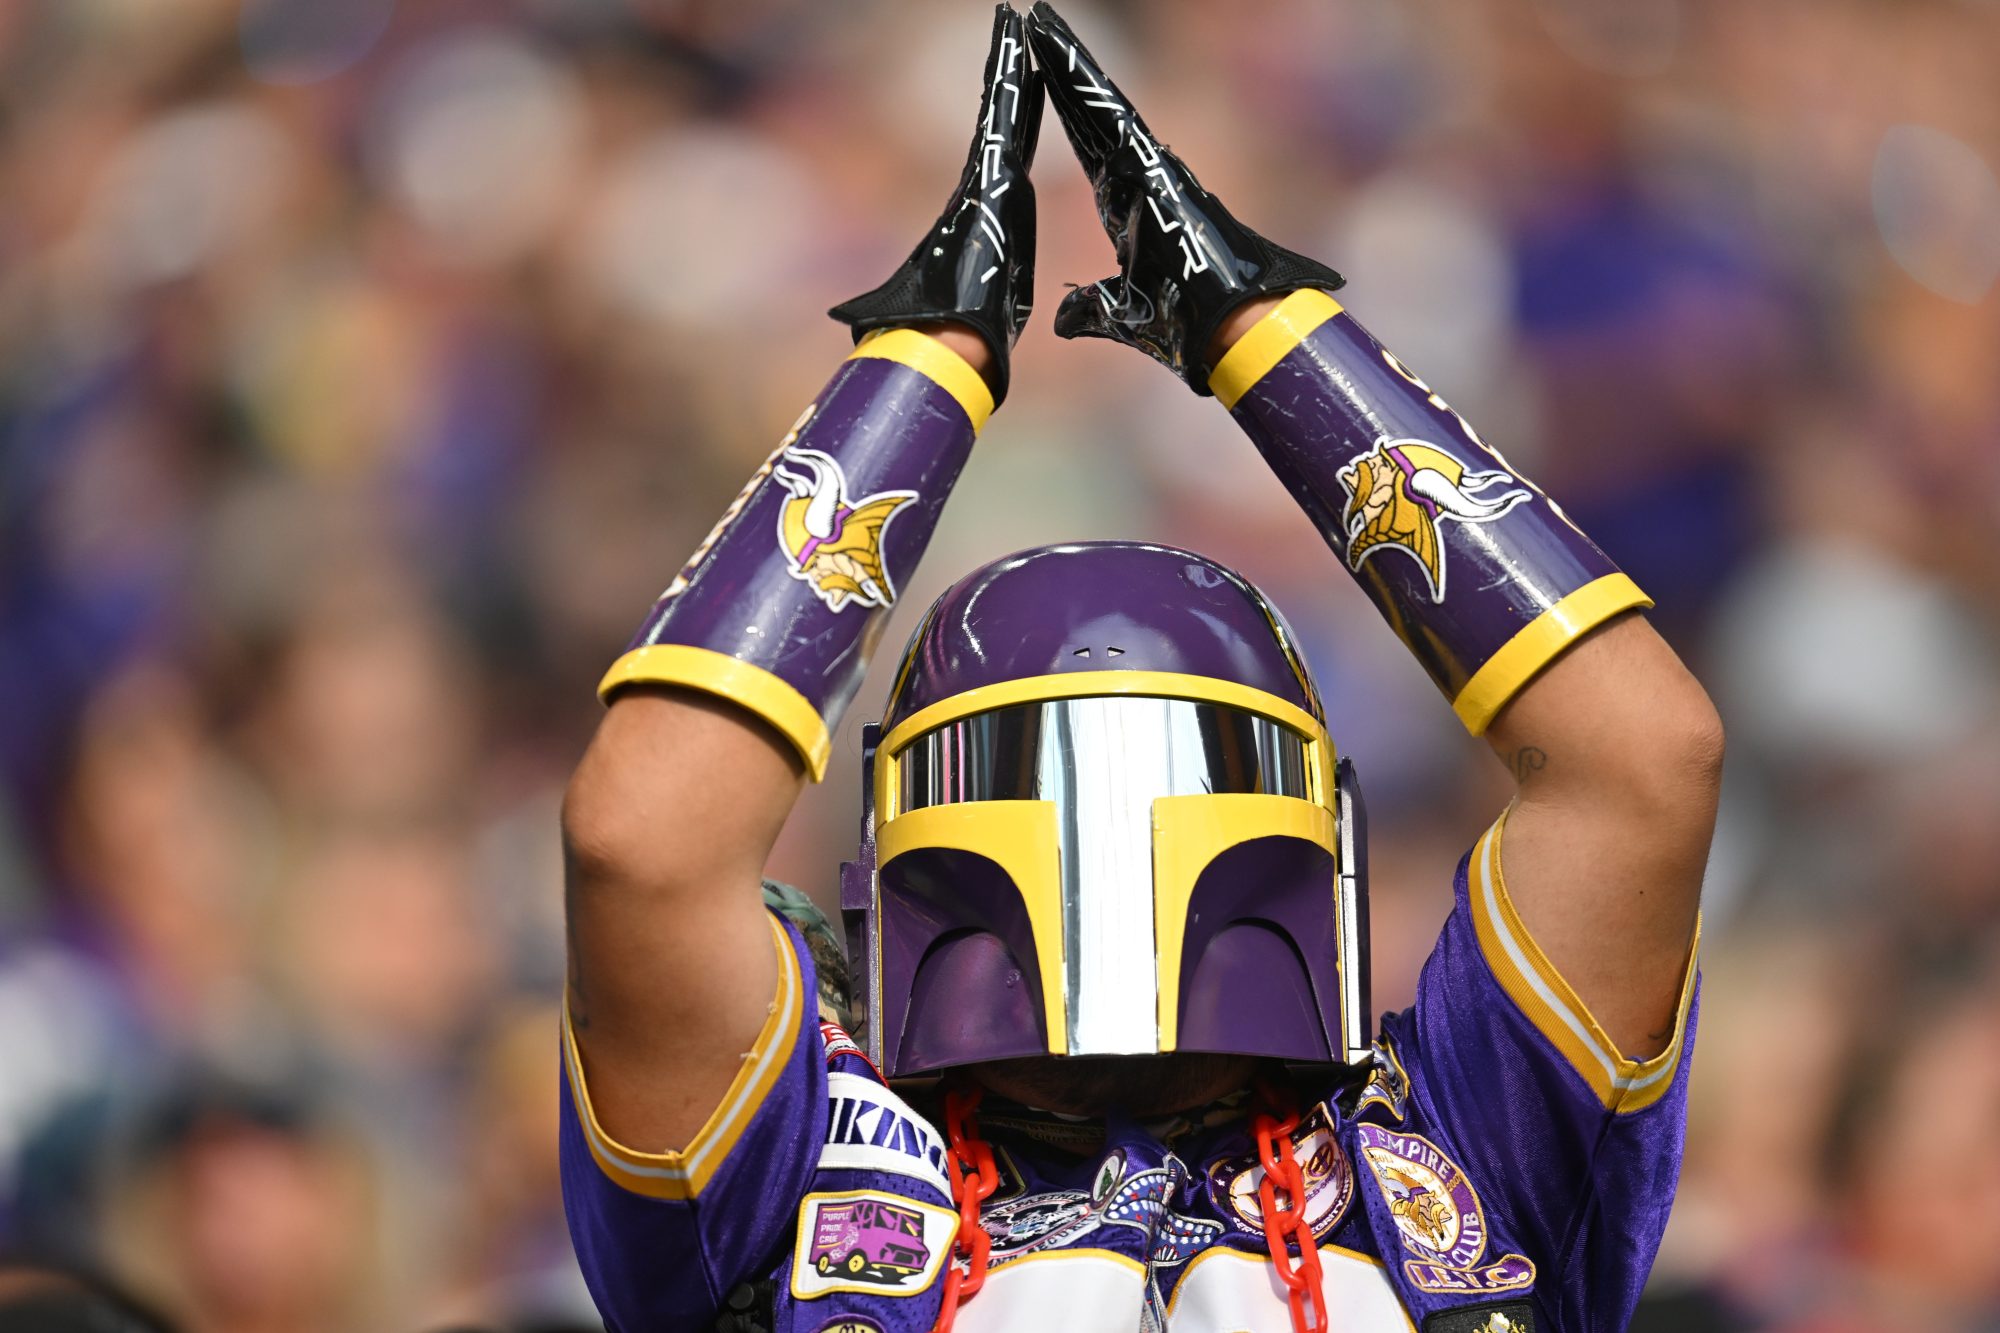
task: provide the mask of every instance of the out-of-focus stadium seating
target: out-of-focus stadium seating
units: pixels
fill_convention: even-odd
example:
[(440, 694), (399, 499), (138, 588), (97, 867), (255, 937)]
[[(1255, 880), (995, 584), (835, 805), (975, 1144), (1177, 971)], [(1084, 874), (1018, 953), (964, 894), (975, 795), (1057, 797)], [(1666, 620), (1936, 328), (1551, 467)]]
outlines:
[[(986, 9), (909, 0), (26, 0), (0, 7), (0, 1251), (107, 1272), (200, 1333), (552, 1326), (591, 1318), (562, 1228), (554, 1165), (554, 1010), (561, 967), (557, 796), (596, 718), (595, 675), (846, 346), (822, 310), (887, 273), (945, 198), (970, 124)], [(1069, 7), (1168, 139), (1246, 219), (1350, 274), (1345, 301), (1649, 586), (1663, 628), (1712, 685), (1732, 732), (1726, 808), (1708, 885), (1705, 1010), (1682, 1195), (1639, 1329), (1966, 1333), (2000, 1326), (2000, 275), (2000, 10), (1989, 0), (1126, 0)], [(1019, 349), (1012, 397), (987, 430), (898, 623), (975, 561), (1061, 537), (1144, 536), (1202, 548), (1263, 582), (1299, 628), (1372, 797), (1377, 1009), (1402, 1004), (1448, 905), (1451, 870), (1505, 787), (1217, 408), (1118, 347), (1058, 344), (1040, 318)], [(828, 900), (858, 812), (856, 730), (885, 688), (877, 672), (771, 869)], [(1043, 309), (1112, 262), (1058, 134), (1041, 155)]]

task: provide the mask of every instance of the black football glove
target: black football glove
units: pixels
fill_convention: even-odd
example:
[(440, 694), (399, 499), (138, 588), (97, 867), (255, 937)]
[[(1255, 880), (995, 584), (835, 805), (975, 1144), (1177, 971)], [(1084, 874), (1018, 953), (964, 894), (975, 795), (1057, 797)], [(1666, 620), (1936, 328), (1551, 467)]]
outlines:
[(1006, 395), (1011, 350), (1031, 311), (1036, 235), (1034, 193), (1029, 174), (1041, 120), (1044, 93), (1029, 56), (1024, 21), (1005, 3), (997, 6), (977, 129), (960, 182), (936, 224), (889, 280), (875, 290), (834, 307), (829, 315), (853, 327), (857, 337), (876, 328), (937, 320), (962, 322), (980, 333), (995, 357), (992, 378), (996, 403)]
[(1345, 280), (1327, 266), (1274, 244), (1240, 223), (1147, 128), (1141, 117), (1053, 8), (1044, 0), (1034, 6), (1029, 21), (1030, 40), (1056, 112), (1095, 191), (1099, 214), (1123, 268), (1120, 274), (1070, 292), (1058, 309), (1054, 328), (1060, 337), (1105, 337), (1142, 349), (1183, 378), (1198, 394), (1209, 395), (1206, 350), (1219, 325), (1235, 308), (1257, 297), (1305, 288), (1337, 290)]

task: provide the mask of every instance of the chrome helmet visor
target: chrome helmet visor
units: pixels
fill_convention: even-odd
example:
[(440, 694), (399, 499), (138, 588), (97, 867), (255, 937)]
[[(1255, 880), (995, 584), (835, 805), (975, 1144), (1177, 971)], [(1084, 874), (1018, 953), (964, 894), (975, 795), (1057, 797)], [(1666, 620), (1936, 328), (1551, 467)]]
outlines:
[(1312, 741), (1291, 727), (1244, 709), (1188, 699), (1119, 695), (1063, 698), (999, 707), (938, 726), (914, 738), (895, 754), (894, 797), (898, 816), (938, 806), (991, 801), (1040, 801), (1054, 807), (1058, 853), (1067, 1054), (1150, 1054), (1171, 1047), (1171, 1034), (1162, 1033), (1158, 959), (1163, 942), (1176, 946), (1187, 922), (1156, 920), (1163, 897), (1156, 891), (1156, 801), (1169, 797), (1258, 796), (1321, 800)]

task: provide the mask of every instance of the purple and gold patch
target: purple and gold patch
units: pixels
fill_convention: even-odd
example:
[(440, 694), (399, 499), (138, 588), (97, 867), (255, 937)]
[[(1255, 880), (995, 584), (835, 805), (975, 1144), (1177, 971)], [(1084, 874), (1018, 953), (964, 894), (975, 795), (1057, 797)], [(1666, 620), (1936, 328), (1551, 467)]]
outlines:
[(1356, 1116), (1372, 1105), (1380, 1105), (1397, 1123), (1406, 1119), (1410, 1080), (1388, 1036), (1384, 1034), (1375, 1044), (1372, 1051), (1372, 1063), (1368, 1079), (1356, 1107)]
[(882, 1191), (857, 1190), (808, 1194), (801, 1203), (790, 1290), (795, 1298), (808, 1300), (843, 1291), (886, 1296), (913, 1296), (930, 1288), (946, 1260), (957, 1229), (956, 1213)]
[(1523, 1255), (1509, 1253), (1493, 1263), (1473, 1268), (1457, 1268), (1422, 1261), (1405, 1260), (1405, 1274), (1418, 1289), (1434, 1294), (1487, 1294), (1526, 1289), (1534, 1284), (1536, 1273), (1535, 1265)]
[(1475, 1190), (1457, 1163), (1424, 1136), (1396, 1132), (1372, 1125), (1360, 1125), (1357, 1130), (1364, 1157), (1384, 1197), (1401, 1239), (1418, 1258), (1452, 1268), (1467, 1269), (1482, 1257), (1489, 1237), (1486, 1222)]
[(1369, 1125), (1358, 1126), (1358, 1141), (1405, 1247), (1418, 1257), (1404, 1261), (1404, 1273), (1418, 1289), (1435, 1294), (1497, 1293), (1532, 1287), (1537, 1270), (1527, 1257), (1510, 1253), (1481, 1266), (1490, 1233), (1474, 1186), (1454, 1160), (1426, 1138)]
[[(1300, 1165), (1306, 1188), (1305, 1213), (1314, 1236), (1321, 1239), (1330, 1233), (1345, 1214), (1353, 1197), (1354, 1175), (1351, 1163), (1341, 1148), (1322, 1103), (1293, 1133), (1293, 1155)], [(1213, 1161), (1206, 1174), (1210, 1202), (1221, 1216), (1234, 1216), (1241, 1228), (1253, 1235), (1263, 1235), (1260, 1183), (1266, 1173), (1253, 1154)]]

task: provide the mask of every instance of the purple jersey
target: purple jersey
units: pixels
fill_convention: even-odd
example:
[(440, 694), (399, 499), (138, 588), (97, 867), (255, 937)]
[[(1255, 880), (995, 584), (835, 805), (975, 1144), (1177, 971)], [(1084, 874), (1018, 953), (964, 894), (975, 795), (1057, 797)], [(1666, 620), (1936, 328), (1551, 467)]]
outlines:
[[(1520, 925), (1497, 868), (1502, 818), (1458, 866), (1454, 908), (1422, 973), (1415, 1006), (1384, 1020), (1365, 1087), (1329, 1076), (1294, 1133), (1332, 1326), (1346, 1333), (1581, 1333), (1625, 1328), (1667, 1219), (1678, 1172), (1697, 984), (1691, 959), (1671, 1046), (1650, 1062), (1626, 1061)], [(566, 1040), (562, 1149), (565, 1202), (582, 1269), (613, 1333), (768, 1327), (780, 1333), (922, 1333), (935, 1323), (956, 1227), (940, 1130), (887, 1085), (838, 1026), (817, 1022), (811, 957), (796, 932), (772, 919), (782, 969), (777, 1006), (721, 1105), (684, 1153), (645, 1154), (616, 1145), (595, 1125), (578, 1056)], [(958, 1314), (961, 1333), (1030, 1329), (1291, 1333), (1291, 1316), (1266, 1251), (1257, 1187), (1262, 1174), (1245, 1116), (1222, 1111), (1194, 1123), (1079, 1122), (1010, 1111), (990, 1100), (979, 1119), (1000, 1165), (1001, 1185), (981, 1215), (994, 1244), (986, 1285)]]

